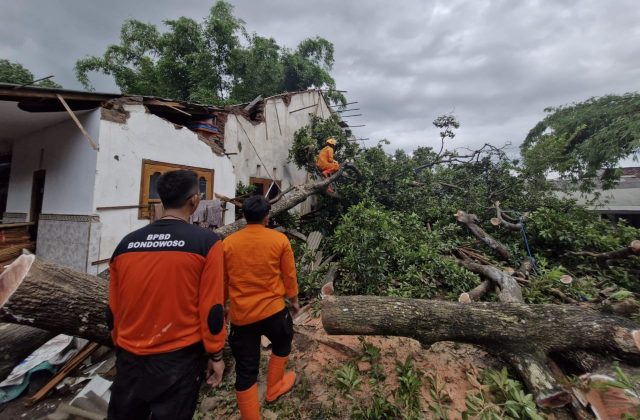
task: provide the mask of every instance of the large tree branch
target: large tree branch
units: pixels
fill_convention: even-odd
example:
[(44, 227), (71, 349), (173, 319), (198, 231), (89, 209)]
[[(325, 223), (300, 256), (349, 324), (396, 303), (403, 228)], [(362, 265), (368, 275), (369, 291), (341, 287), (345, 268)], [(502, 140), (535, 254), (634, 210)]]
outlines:
[(459, 209), (455, 215), (457, 221), (465, 225), (473, 235), (495, 251), (505, 260), (508, 262), (512, 261), (513, 257), (509, 249), (486, 232), (477, 224), (479, 220), (477, 216), (473, 214), (469, 214)]
[(510, 303), (523, 301), (521, 288), (513, 277), (496, 267), (491, 265), (484, 265), (473, 262), (469, 260), (457, 260), (458, 264), (465, 268), (490, 280), (500, 289), (498, 296), (501, 302)]
[(617, 259), (624, 259), (630, 257), (636, 256), (640, 256), (640, 240), (635, 240), (627, 247), (612, 251), (600, 253), (591, 252), (585, 251), (569, 252), (564, 255), (593, 257), (595, 259), (603, 261)]
[(517, 223), (513, 223), (507, 220), (508, 216), (504, 214), (500, 207), (500, 203), (501, 202), (497, 201), (493, 204), (496, 210), (496, 217), (491, 219), (491, 224), (495, 226), (502, 226), (509, 230), (514, 231), (519, 231), (523, 228), (522, 221), (518, 221)]
[[(350, 170), (357, 172), (357, 168), (352, 164), (346, 163), (332, 176), (316, 182), (311, 182), (297, 186), (290, 190), (287, 195), (283, 195), (279, 200), (273, 203), (270, 214), (272, 217), (289, 210), (301, 203), (305, 201), (308, 197), (326, 190), (329, 185), (337, 180), (343, 175), (345, 171)], [(223, 238), (240, 229), (246, 225), (246, 222), (243, 218), (228, 225), (222, 226), (214, 231)]]

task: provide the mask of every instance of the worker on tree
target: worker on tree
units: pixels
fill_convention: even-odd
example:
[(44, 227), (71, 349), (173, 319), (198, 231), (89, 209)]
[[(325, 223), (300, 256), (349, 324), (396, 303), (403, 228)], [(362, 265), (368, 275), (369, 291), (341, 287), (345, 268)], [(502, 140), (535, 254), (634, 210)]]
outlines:
[(191, 419), (196, 409), (201, 382), (206, 370), (207, 383), (215, 387), (220, 383), (224, 369), (222, 353), (226, 335), (224, 319), (224, 272), (222, 243), (214, 232), (189, 224), (189, 217), (199, 205), (198, 175), (191, 171), (180, 170), (165, 173), (158, 179), (157, 190), (164, 207), (164, 217), (127, 235), (116, 248), (110, 262), (110, 278), (107, 320), (116, 349), (116, 376), (112, 387), (108, 415), (108, 419)]
[[(257, 195), (244, 200), (243, 211), (248, 226), (224, 239), (224, 251), (225, 273), (228, 290), (230, 327), (229, 341), (236, 364), (236, 378), (235, 387), (238, 405), (243, 420), (260, 419), (260, 407), (257, 383), (260, 359), (261, 335), (265, 336), (272, 342), (272, 351), (267, 374), (266, 402), (272, 402), (292, 388), (297, 375), (293, 372), (285, 372), (293, 336), (292, 316), (296, 316), (300, 309), (297, 296), (298, 290), (294, 258), (290, 242), (284, 234), (267, 228), (271, 206), (264, 196)], [(289, 298), (291, 313), (285, 306), (285, 298)]]
[(321, 172), (322, 172), (323, 176), (328, 177), (332, 174), (338, 171), (340, 164), (334, 160), (334, 153), (337, 143), (333, 137), (329, 137), (326, 141), (326, 145), (320, 152), (316, 161), (316, 165)]

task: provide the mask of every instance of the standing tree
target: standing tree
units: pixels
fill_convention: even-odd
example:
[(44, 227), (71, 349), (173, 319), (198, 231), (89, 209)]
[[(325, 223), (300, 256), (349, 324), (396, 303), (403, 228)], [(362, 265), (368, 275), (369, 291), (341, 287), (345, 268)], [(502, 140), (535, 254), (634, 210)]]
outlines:
[(88, 75), (94, 70), (112, 76), (122, 92), (130, 94), (152, 95), (212, 104), (247, 102), (259, 95), (269, 96), (287, 91), (306, 89), (312, 87), (325, 87), (329, 89), (329, 99), (344, 103), (344, 97), (335, 91), (335, 81), (330, 75), (333, 63), (333, 44), (322, 38), (306, 39), (294, 50), (283, 48), (273, 39), (247, 33), (243, 21), (233, 15), (233, 6), (223, 0), (218, 0), (211, 9), (208, 17), (201, 23), (186, 17), (163, 21), (168, 29), (163, 33), (154, 25), (134, 20), (126, 20), (121, 29), (120, 44), (108, 46), (103, 56), (90, 56), (77, 61), (75, 68), (77, 78), (87, 90), (92, 88)]
[(598, 180), (604, 189), (611, 188), (620, 175), (616, 169), (620, 160), (637, 155), (640, 150), (640, 93), (628, 93), (624, 95), (608, 95), (573, 104), (545, 109), (548, 115), (530, 131), (521, 147), (525, 165), (532, 174), (541, 177), (551, 171), (555, 171), (585, 191), (592, 189)]
[[(35, 80), (34, 75), (27, 69), (19, 63), (14, 63), (5, 59), (0, 59), (0, 82), (19, 84), (28, 84)], [(48, 79), (46, 80), (42, 80), (33, 84), (35, 86), (50, 88), (61, 88), (62, 86)]]

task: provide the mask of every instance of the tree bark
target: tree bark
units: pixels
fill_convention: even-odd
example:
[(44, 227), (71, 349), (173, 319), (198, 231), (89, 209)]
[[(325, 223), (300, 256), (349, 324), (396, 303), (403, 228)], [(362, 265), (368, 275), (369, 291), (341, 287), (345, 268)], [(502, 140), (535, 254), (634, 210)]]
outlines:
[(528, 349), (530, 354), (539, 351), (545, 353), (579, 349), (601, 352), (611, 352), (631, 362), (640, 363), (640, 327), (628, 319), (568, 305), (540, 304), (534, 305), (481, 302), (463, 305), (454, 302), (371, 296), (330, 297), (323, 306), (322, 317), (325, 329), (329, 334), (407, 336), (426, 344), (432, 344), (439, 341), (453, 341), (498, 347), (505, 351), (520, 352)]
[(85, 338), (91, 341), (106, 345), (112, 344), (105, 316), (108, 298), (108, 282), (98, 277), (76, 271), (31, 255), (22, 255), (0, 275), (0, 321), (26, 325), (57, 333)]
[(2, 323), (0, 326), (0, 381), (2, 381), (10, 374), (14, 367), (24, 360), (28, 356), (56, 335), (53, 333), (24, 325), (8, 324)]
[(479, 220), (476, 215), (467, 213), (459, 209), (455, 216), (457, 221), (465, 225), (470, 230), (473, 235), (495, 251), (506, 261), (509, 262), (514, 258), (508, 248), (487, 233), (477, 224)]

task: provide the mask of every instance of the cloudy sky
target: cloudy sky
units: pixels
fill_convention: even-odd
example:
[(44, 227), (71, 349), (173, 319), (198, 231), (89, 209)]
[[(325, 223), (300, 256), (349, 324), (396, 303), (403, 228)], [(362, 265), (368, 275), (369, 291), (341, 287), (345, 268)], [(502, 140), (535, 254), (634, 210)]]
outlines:
[[(640, 89), (640, 10), (637, 0), (465, 0), (399, 0), (395, 1), (301, 0), (232, 0), (238, 16), (246, 22), (249, 31), (275, 38), (280, 45), (294, 47), (304, 38), (318, 35), (333, 41), (336, 51), (336, 62), (333, 73), (340, 89), (347, 90), (349, 101), (358, 101), (363, 117), (348, 119), (352, 125), (367, 124), (364, 128), (353, 129), (358, 136), (392, 141), (391, 147), (410, 150), (420, 145), (435, 145), (438, 141), (437, 131), (430, 124), (437, 115), (453, 112), (462, 123), (453, 147), (473, 147), (488, 141), (498, 146), (511, 141), (514, 154), (530, 128), (543, 117), (545, 107), (563, 104), (609, 93), (623, 93)], [(55, 80), (68, 88), (81, 88), (73, 76), (73, 65), (78, 58), (102, 53), (108, 44), (117, 42), (121, 23), (128, 17), (159, 24), (164, 19), (187, 16), (201, 21), (214, 1), (190, 0), (173, 1), (165, 0), (3, 0), (0, 9), (0, 57), (22, 63), (38, 77), (55, 74)], [(115, 91), (115, 85), (106, 78), (93, 77), (98, 91)]]

